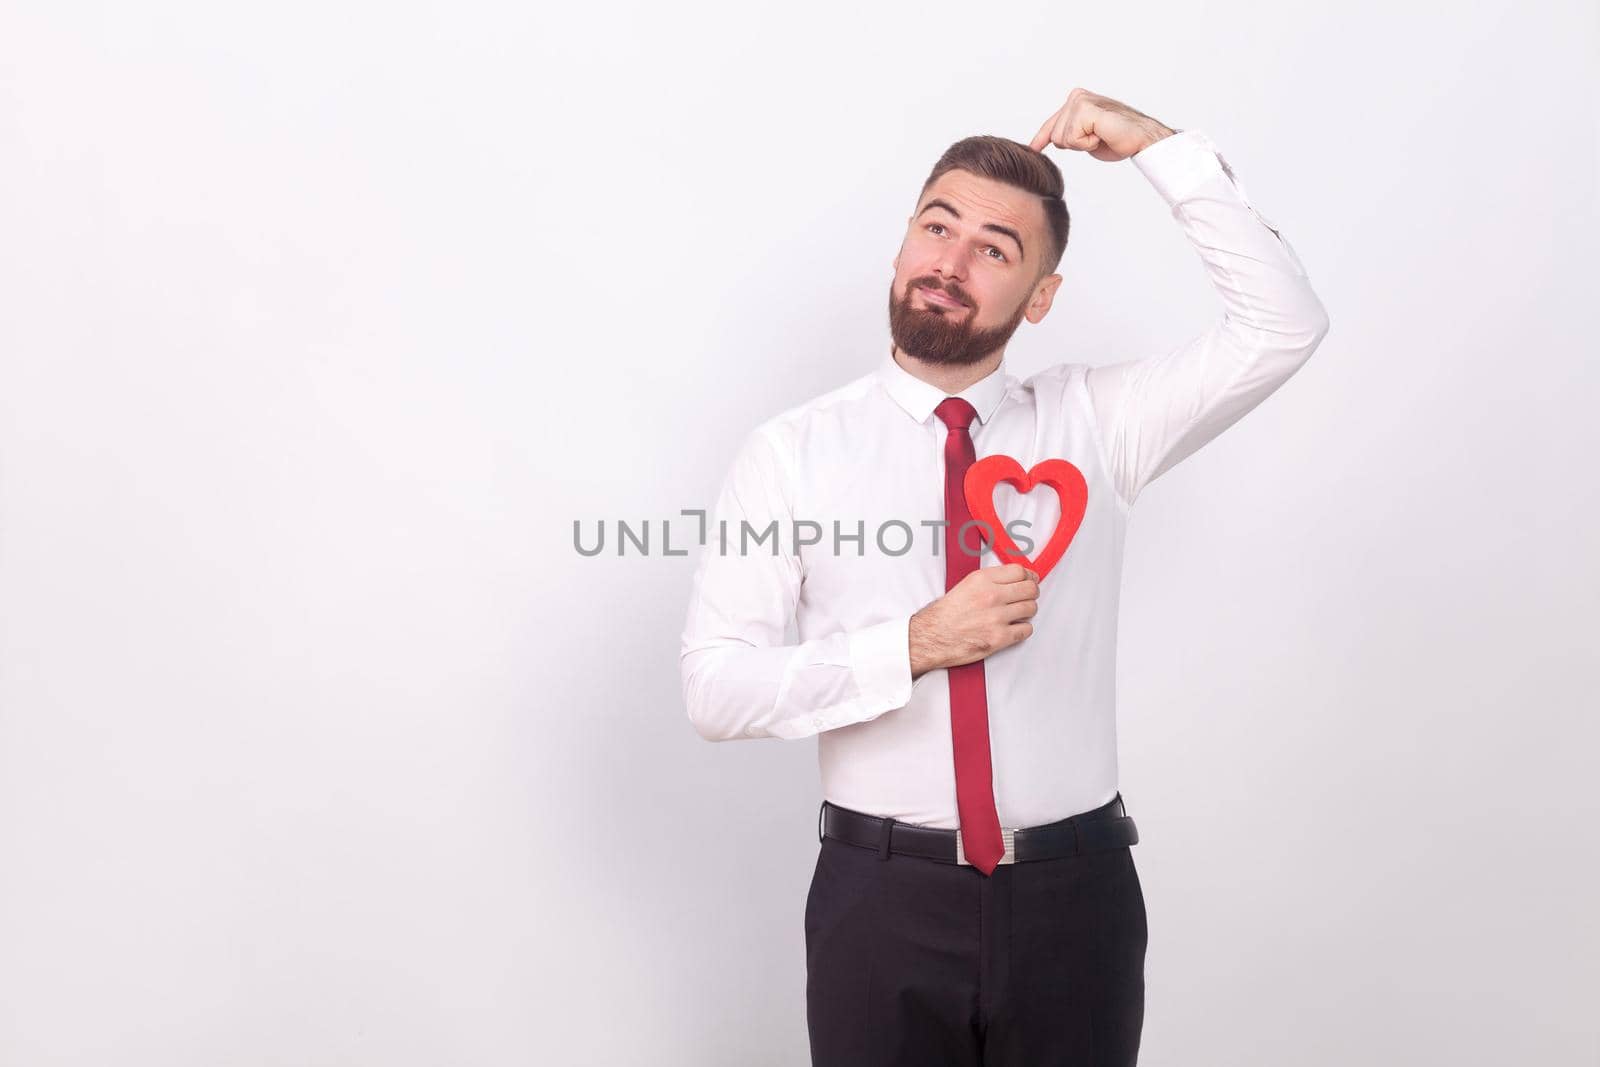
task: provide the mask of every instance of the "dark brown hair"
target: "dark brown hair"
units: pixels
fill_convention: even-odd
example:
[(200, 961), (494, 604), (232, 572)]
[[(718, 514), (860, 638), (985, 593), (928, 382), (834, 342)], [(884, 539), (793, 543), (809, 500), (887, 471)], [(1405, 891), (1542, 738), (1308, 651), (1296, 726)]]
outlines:
[(918, 196), (918, 203), (931, 185), (944, 173), (958, 169), (1013, 186), (1039, 197), (1050, 229), (1051, 245), (1042, 258), (1042, 267), (1037, 276), (1041, 278), (1055, 270), (1066, 247), (1070, 225), (1070, 216), (1063, 197), (1064, 185), (1060, 170), (1052, 160), (1026, 145), (1007, 138), (989, 135), (978, 135), (965, 138), (951, 145), (938, 160)]

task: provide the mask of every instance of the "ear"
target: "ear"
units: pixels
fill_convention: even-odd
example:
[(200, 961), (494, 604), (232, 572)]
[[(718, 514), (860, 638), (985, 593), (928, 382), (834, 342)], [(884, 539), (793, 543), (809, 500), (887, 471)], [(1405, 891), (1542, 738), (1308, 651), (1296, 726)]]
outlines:
[(1054, 296), (1064, 277), (1058, 273), (1054, 273), (1041, 280), (1027, 306), (1025, 316), (1030, 323), (1036, 324), (1042, 320), (1051, 308)]

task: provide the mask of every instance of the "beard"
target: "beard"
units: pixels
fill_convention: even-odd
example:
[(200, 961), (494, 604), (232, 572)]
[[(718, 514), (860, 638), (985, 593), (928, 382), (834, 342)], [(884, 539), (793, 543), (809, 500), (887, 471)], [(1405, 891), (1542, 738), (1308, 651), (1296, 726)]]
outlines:
[[(978, 331), (972, 326), (977, 313), (964, 291), (941, 285), (936, 279), (926, 277), (909, 281), (904, 297), (898, 297), (891, 282), (889, 305), (890, 326), (894, 344), (908, 355), (928, 364), (969, 365), (980, 362), (1008, 341), (1024, 317), (1027, 299), (1022, 301), (1006, 323)], [(912, 300), (918, 286), (926, 286), (961, 301), (966, 306), (959, 308), (945, 308), (931, 304), (916, 306)]]

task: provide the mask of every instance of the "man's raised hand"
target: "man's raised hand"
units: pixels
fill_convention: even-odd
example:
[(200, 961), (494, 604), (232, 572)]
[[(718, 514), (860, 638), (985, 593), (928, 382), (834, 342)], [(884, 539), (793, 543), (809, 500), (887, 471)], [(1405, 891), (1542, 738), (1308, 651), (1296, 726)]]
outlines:
[(1041, 153), (1047, 145), (1086, 152), (1103, 161), (1119, 161), (1133, 155), (1175, 131), (1156, 120), (1118, 101), (1078, 88), (1072, 88), (1065, 104), (1045, 121), (1028, 146)]

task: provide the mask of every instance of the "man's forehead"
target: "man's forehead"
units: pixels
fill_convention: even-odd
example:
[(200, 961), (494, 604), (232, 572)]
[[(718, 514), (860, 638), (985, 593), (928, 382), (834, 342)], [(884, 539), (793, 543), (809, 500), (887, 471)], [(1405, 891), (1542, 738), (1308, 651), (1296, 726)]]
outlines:
[(956, 201), (958, 210), (964, 207), (985, 216), (979, 221), (1001, 221), (1032, 228), (1037, 225), (1036, 213), (1043, 210), (1037, 206), (1038, 197), (1020, 188), (962, 170), (950, 170), (939, 176), (923, 195), (917, 206), (919, 214), (934, 199)]

